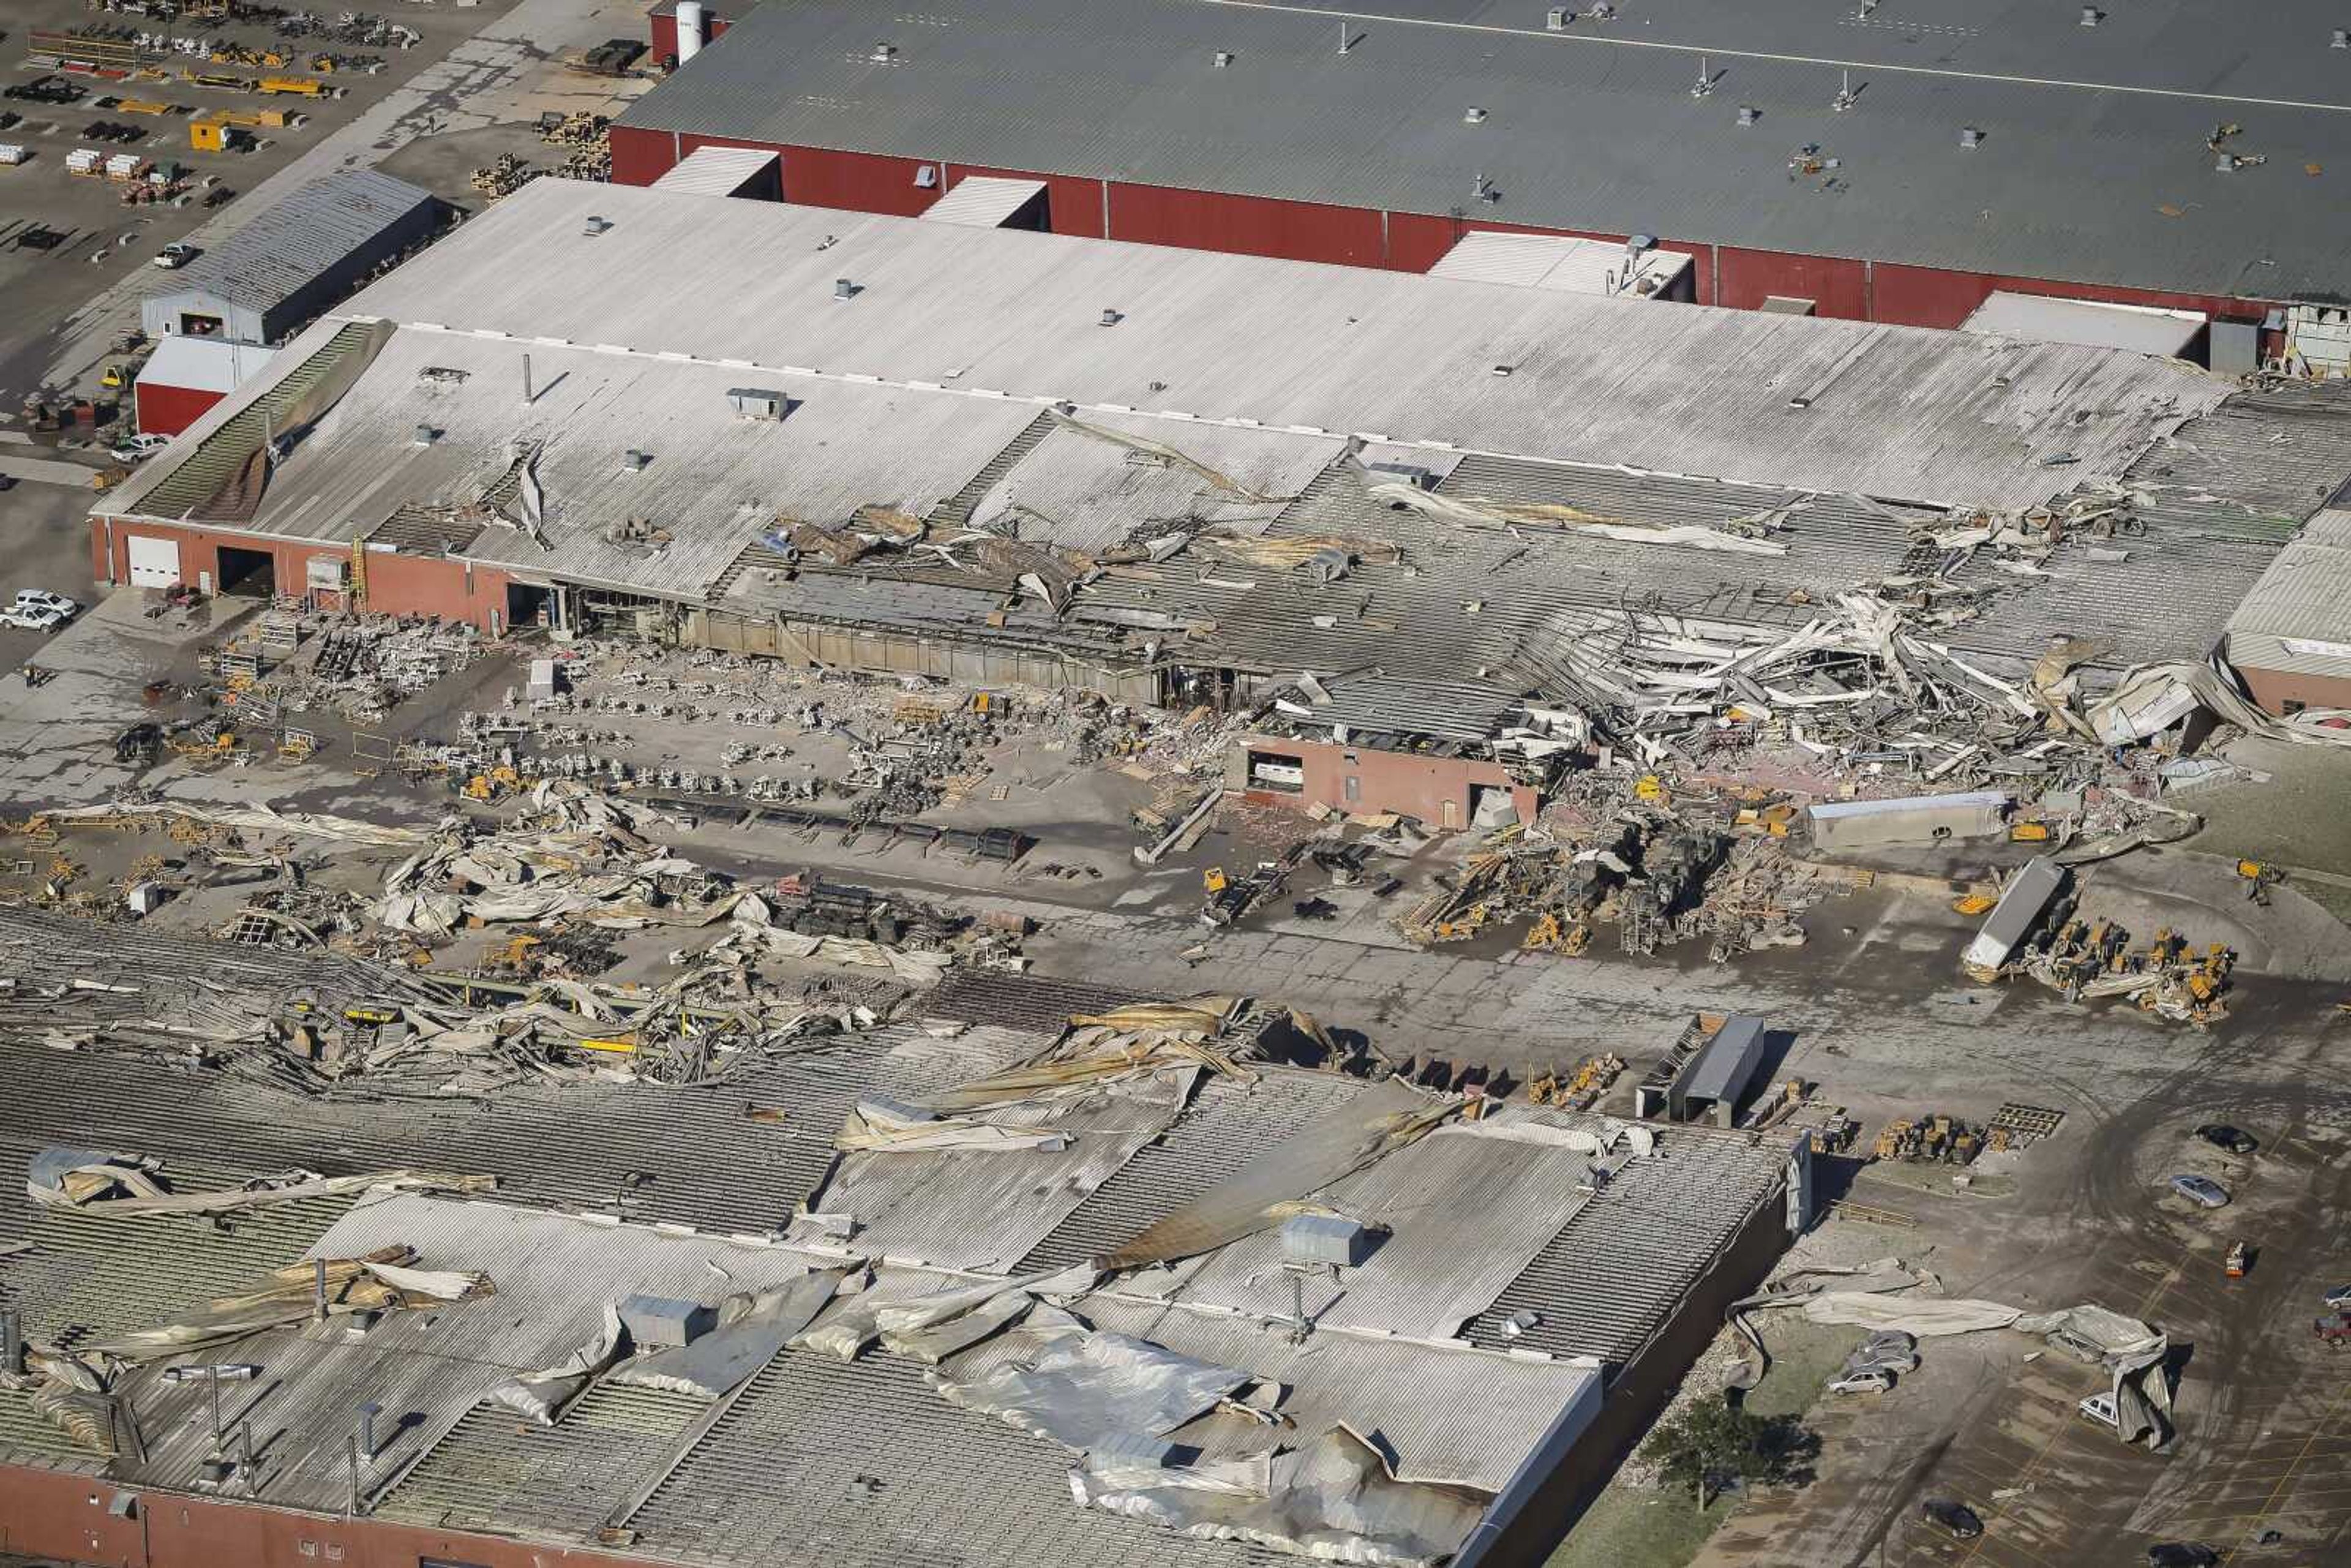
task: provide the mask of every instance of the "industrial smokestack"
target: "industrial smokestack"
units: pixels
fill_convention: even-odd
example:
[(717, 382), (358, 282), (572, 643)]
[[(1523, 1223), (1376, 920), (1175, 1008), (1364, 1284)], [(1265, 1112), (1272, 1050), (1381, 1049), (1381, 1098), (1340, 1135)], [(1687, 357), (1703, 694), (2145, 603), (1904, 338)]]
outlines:
[(381, 1404), (371, 1400), (360, 1406), (360, 1447), (363, 1457), (371, 1462), (379, 1457), (380, 1449), (377, 1442), (376, 1419), (382, 1410)]

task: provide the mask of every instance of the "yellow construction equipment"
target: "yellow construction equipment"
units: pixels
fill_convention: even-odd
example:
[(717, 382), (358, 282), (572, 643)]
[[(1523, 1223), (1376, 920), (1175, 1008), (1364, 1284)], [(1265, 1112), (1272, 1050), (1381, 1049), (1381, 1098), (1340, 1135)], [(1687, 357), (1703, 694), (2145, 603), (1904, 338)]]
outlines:
[(120, 363), (108, 363), (101, 374), (99, 383), (102, 388), (112, 390), (120, 388), (127, 384), (130, 379)]
[(204, 88), (245, 91), (252, 89), (252, 84), (243, 78), (229, 74), (201, 72), (190, 68), (183, 68), (182, 78), (189, 85)]
[(312, 78), (302, 77), (264, 76), (255, 86), (255, 90), (265, 95), (295, 95), (312, 98), (325, 98), (329, 90), (325, 84)]
[(1970, 916), (1982, 915), (1996, 906), (1998, 900), (1997, 895), (1981, 892), (1971, 892), (1954, 899), (1952, 908), (1959, 914)]
[(118, 99), (114, 108), (120, 113), (150, 116), (162, 116), (172, 112), (176, 106), (165, 101), (126, 99)]
[(1213, 895), (1225, 892), (1228, 885), (1228, 880), (1226, 872), (1220, 867), (1209, 867), (1203, 873), (1203, 887), (1205, 894)]
[(1633, 793), (1636, 799), (1647, 803), (1661, 804), (1667, 802), (1669, 797), (1663, 780), (1658, 775), (1651, 774), (1641, 777), (1635, 784)]
[(2011, 841), (2023, 842), (2036, 842), (2046, 841), (2051, 836), (2051, 831), (2047, 824), (2043, 822), (2018, 822), (2011, 827), (2009, 835)]

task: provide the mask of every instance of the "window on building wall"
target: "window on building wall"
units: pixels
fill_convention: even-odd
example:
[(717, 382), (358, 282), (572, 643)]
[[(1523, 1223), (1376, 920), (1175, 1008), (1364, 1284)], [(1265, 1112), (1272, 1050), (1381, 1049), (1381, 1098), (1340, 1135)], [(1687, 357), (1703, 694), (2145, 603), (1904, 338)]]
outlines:
[(1350, 775), (1343, 779), (1343, 796), (1345, 800), (1351, 803), (1359, 802), (1361, 796), (1359, 776)]
[(2289, 717), (2305, 711), (2306, 704), (2302, 701), (2294, 699), (2286, 699), (2282, 704), (2283, 713)]

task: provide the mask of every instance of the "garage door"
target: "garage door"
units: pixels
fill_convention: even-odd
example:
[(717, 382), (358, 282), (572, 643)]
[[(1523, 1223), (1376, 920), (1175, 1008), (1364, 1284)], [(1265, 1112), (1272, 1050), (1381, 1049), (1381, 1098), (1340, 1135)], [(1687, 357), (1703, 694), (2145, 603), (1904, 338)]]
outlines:
[(175, 540), (133, 536), (127, 537), (131, 584), (138, 587), (168, 588), (181, 581), (179, 545)]

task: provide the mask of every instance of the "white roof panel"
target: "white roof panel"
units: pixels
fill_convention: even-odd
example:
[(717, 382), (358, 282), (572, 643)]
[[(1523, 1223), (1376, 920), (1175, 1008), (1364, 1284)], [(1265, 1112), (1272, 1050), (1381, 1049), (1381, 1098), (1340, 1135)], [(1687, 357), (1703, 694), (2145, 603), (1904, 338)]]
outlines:
[(1001, 227), (1045, 190), (1043, 182), (984, 176), (966, 176), (920, 215), (925, 221), (985, 228)]
[(654, 188), (668, 192), (725, 197), (735, 196), (777, 163), (778, 155), (770, 151), (705, 145), (697, 149), (654, 182)]
[(2061, 298), (2002, 290), (1994, 292), (1961, 326), (1963, 331), (2032, 340), (2120, 350), (2172, 357), (2184, 355), (2203, 330), (2208, 319), (2204, 313)]
[(1689, 254), (1649, 248), (1633, 260), (1623, 244), (1575, 237), (1480, 231), (1465, 235), (1430, 270), (1430, 276), (1463, 280), (1498, 283), (1604, 297), (1639, 298), (1662, 293), (1693, 264)]
[(266, 367), (274, 350), (266, 346), (170, 334), (158, 340), (157, 347), (137, 377), (139, 383), (226, 394)]

